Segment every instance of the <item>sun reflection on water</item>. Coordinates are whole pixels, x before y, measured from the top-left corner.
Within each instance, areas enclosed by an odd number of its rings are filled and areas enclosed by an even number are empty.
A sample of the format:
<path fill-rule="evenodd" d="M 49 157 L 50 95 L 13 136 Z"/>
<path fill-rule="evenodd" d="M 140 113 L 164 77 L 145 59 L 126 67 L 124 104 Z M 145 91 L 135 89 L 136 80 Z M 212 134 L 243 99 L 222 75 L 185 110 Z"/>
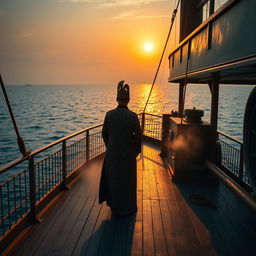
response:
<path fill-rule="evenodd" d="M 176 86 L 175 87 L 174 85 L 172 90 L 166 90 L 161 86 L 157 84 L 154 87 L 146 109 L 147 114 L 148 113 L 161 115 L 163 113 L 171 112 L 171 110 L 176 110 L 177 108 L 177 98 L 178 92 Z M 134 111 L 138 113 L 142 112 L 143 111 L 149 94 L 151 89 L 151 84 L 138 84 L 134 86 L 133 85 L 131 92 L 131 101 L 129 107 Z M 170 87 L 172 86 L 171 84 Z"/>

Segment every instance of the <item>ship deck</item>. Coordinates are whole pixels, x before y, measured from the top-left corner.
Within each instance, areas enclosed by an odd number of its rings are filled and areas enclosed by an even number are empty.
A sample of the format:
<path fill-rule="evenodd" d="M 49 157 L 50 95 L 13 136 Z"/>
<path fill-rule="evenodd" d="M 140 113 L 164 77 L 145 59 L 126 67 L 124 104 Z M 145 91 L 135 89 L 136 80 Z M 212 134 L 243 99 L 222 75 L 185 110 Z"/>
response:
<path fill-rule="evenodd" d="M 103 157 L 99 157 L 85 165 L 76 180 L 70 185 L 71 189 L 63 192 L 40 214 L 41 223 L 32 225 L 23 232 L 9 250 L 8 255 L 139 255 L 250 255 L 255 248 L 256 226 L 256 219 L 254 213 L 247 208 L 233 193 L 220 182 L 216 184 L 176 183 L 172 182 L 163 164 L 157 148 L 144 144 L 142 154 L 137 160 L 137 193 L 138 213 L 131 216 L 119 218 L 112 216 L 109 208 L 104 204 L 98 205 L 98 192 L 99 180 Z M 207 197 L 217 208 L 192 204 L 189 200 L 190 194 L 199 194 Z"/>

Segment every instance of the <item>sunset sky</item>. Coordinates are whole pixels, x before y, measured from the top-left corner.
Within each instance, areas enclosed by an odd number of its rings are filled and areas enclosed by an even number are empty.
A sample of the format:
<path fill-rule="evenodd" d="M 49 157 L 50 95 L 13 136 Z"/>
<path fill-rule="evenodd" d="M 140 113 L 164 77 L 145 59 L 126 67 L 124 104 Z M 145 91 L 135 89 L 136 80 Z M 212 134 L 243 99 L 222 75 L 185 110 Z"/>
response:
<path fill-rule="evenodd" d="M 176 1 L 172 0 L 163 1 L 159 0 L 55 0 L 1 0 L 0 7 L 0 27 L 1 31 L 0 50 L 0 71 L 6 84 L 111 84 L 122 78 L 132 83 L 151 83 L 164 43 L 169 28 L 171 15 Z M 147 52 L 144 48 L 144 43 L 151 43 L 153 48 Z M 177 39 L 177 30 L 175 26 L 175 35 L 171 40 Z M 165 65 L 168 71 L 168 61 Z"/>

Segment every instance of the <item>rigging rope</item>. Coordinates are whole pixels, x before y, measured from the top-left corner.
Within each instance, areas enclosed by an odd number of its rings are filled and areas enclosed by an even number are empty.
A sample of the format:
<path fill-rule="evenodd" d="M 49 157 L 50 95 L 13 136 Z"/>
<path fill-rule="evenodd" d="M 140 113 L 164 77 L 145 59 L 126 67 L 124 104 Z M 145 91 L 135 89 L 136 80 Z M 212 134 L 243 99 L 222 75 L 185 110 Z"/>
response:
<path fill-rule="evenodd" d="M 189 42 L 188 47 L 187 59 L 186 66 L 186 71 L 185 76 L 184 83 L 183 87 L 184 86 L 182 101 L 181 110 L 181 114 L 180 112 L 181 116 L 180 116 L 181 118 L 181 123 L 182 125 L 183 115 L 185 103 L 186 91 L 187 86 L 188 74 L 189 58 L 190 58 L 189 51 L 190 47 L 190 43 Z"/>
<path fill-rule="evenodd" d="M 11 106 L 10 102 L 9 101 L 7 93 L 2 79 L 1 74 L 0 75 L 0 82 L 1 86 L 6 102 L 11 118 L 17 137 L 17 140 L 20 152 L 22 153 L 23 157 L 27 156 L 29 153 L 26 149 L 25 144 L 23 139 L 20 135 L 15 119 Z"/>
<path fill-rule="evenodd" d="M 173 26 L 178 9 L 180 2 L 180 0 L 178 0 L 176 7 L 173 12 L 172 15 L 171 23 L 169 31 L 167 37 L 162 54 L 156 71 L 151 87 L 146 103 L 144 108 L 143 113 L 145 113 L 150 97 L 156 81 L 156 79 L 158 75 L 163 58 L 165 52 L 169 39 Z"/>

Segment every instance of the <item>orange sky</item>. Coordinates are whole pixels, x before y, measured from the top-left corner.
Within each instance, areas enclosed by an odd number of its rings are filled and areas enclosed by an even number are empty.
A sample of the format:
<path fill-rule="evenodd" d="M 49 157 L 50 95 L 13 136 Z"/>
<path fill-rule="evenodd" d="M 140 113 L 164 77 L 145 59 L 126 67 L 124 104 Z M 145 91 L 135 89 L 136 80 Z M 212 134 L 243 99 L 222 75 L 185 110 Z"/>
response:
<path fill-rule="evenodd" d="M 170 17 L 176 1 L 172 0 L 165 1 L 157 0 L 115 0 L 111 1 L 103 0 L 20 0 L 15 2 L 8 0 L 1 0 L 0 7 L 0 27 L 1 31 L 0 50 L 0 70 L 6 84 L 112 84 L 119 80 L 124 79 L 131 83 L 150 83 L 153 78 L 170 24 Z M 145 42 L 153 42 L 154 48 L 152 52 L 145 52 L 143 46 Z M 172 40 L 178 39 L 178 28 L 175 27 Z M 165 66 L 168 71 L 168 61 Z"/>

